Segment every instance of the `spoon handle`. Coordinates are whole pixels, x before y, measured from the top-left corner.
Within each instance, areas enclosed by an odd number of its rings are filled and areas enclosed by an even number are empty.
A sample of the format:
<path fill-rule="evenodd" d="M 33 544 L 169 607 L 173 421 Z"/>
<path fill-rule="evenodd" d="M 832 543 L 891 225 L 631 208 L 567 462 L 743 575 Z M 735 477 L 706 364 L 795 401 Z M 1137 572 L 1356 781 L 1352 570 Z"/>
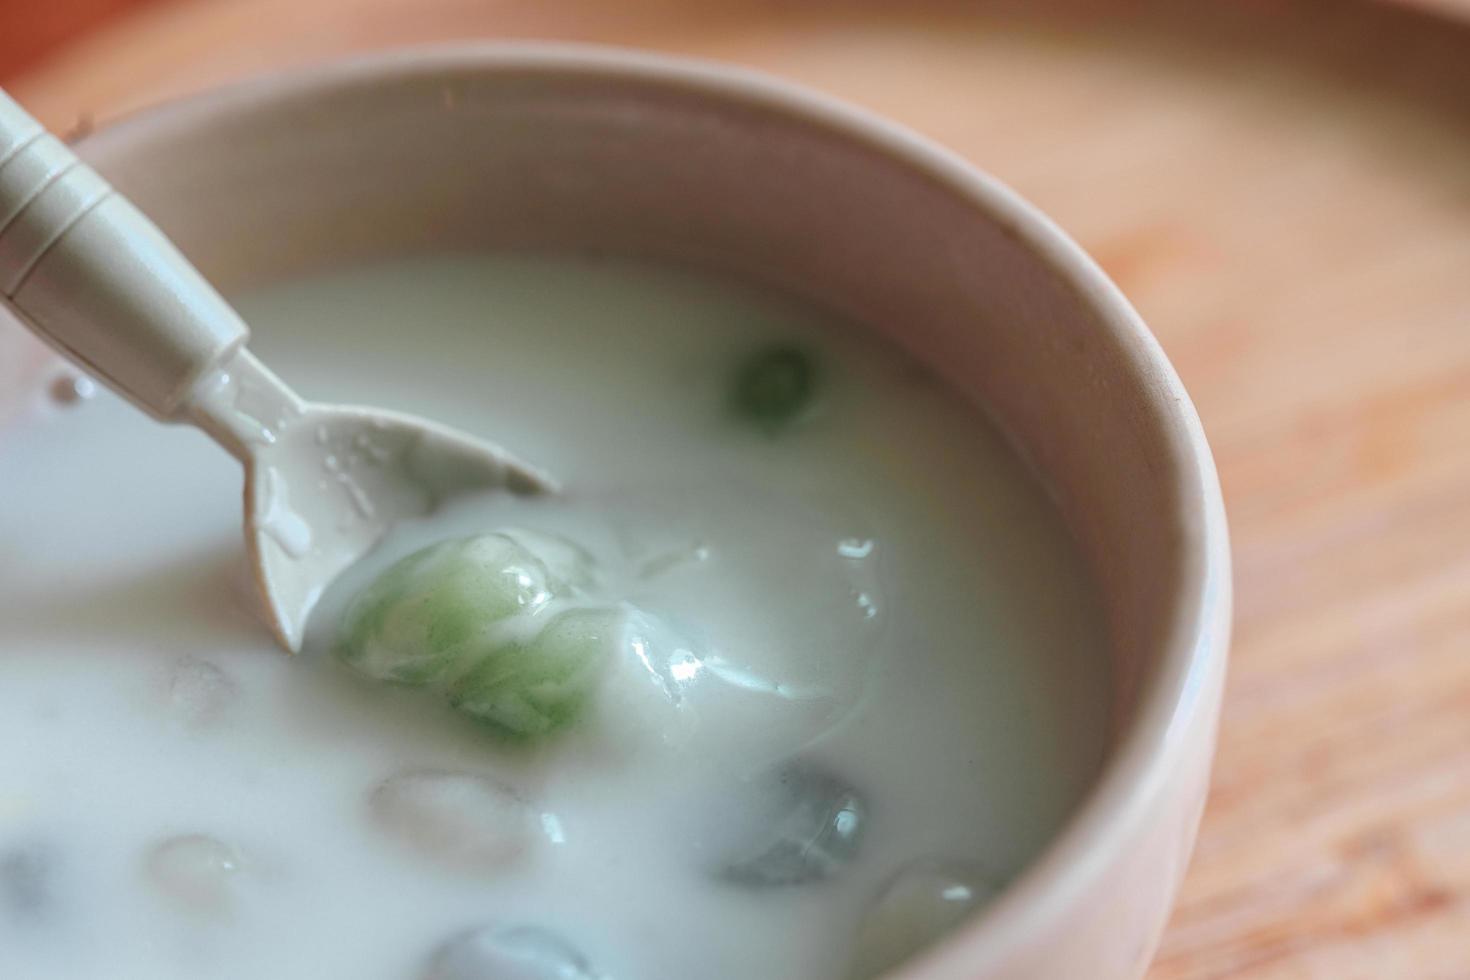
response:
<path fill-rule="evenodd" d="M 248 339 L 248 329 L 238 315 L 153 223 L 0 89 L 0 303 L 55 348 L 151 414 L 163 420 L 181 420 L 187 413 L 195 386 L 209 372 L 226 364 Z"/>

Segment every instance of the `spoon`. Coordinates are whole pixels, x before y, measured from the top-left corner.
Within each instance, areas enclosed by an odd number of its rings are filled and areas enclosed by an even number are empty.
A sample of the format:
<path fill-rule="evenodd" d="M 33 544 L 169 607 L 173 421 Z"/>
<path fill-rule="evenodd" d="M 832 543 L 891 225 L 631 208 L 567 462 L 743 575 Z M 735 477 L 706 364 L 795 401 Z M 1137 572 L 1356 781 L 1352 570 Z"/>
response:
<path fill-rule="evenodd" d="M 0 305 L 61 353 L 160 421 L 193 423 L 244 465 L 245 537 L 249 558 L 271 627 L 280 643 L 291 652 L 299 650 L 307 618 L 326 586 L 404 519 L 429 513 L 457 494 L 498 489 L 525 496 L 554 490 L 551 478 L 495 446 L 428 420 L 371 408 L 317 404 L 302 400 L 246 348 L 248 326 L 155 225 L 0 89 Z"/>

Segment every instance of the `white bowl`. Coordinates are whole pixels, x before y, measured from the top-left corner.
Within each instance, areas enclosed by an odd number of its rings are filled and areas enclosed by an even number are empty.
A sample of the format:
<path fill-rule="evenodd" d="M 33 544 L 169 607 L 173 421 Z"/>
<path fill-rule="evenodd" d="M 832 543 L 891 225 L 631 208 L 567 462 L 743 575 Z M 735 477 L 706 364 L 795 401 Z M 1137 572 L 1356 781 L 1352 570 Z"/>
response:
<path fill-rule="evenodd" d="M 228 289 L 385 254 L 454 248 L 589 247 L 680 263 L 783 288 L 886 333 L 984 408 L 1040 473 L 1090 560 L 1106 604 L 1117 681 L 1115 738 L 1102 775 L 1059 836 L 991 907 L 900 974 L 918 980 L 1120 980 L 1142 976 L 1155 948 L 1190 852 L 1205 798 L 1226 657 L 1230 596 L 1228 543 L 1219 485 L 1197 417 L 1162 351 L 1126 301 L 1090 259 L 1039 212 L 961 159 L 893 124 L 770 78 L 708 64 L 584 47 L 487 45 L 411 51 L 264 79 L 160 108 L 105 128 L 82 143 L 82 154 L 155 219 L 221 288 Z M 0 381 L 25 369 L 20 356 L 6 355 Z"/>

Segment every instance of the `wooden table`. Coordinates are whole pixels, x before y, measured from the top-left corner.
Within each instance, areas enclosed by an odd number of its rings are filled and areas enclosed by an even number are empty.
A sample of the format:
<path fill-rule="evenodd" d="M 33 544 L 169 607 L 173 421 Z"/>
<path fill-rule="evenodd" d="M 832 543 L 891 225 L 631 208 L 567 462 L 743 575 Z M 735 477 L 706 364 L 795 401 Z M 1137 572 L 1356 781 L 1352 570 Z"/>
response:
<path fill-rule="evenodd" d="M 957 148 L 1047 209 L 1103 262 L 1157 331 L 1198 404 L 1217 454 L 1233 525 L 1238 585 L 1237 635 L 1215 786 L 1197 854 L 1152 980 L 1448 980 L 1470 977 L 1470 31 L 1403 9 L 1348 3 L 1256 2 L 1152 12 L 1143 4 L 824 0 L 758 2 L 465 0 L 216 0 L 151 6 L 72 46 L 14 87 L 54 127 L 255 71 L 390 43 L 472 36 L 582 38 L 732 59 L 808 83 L 889 114 Z"/>

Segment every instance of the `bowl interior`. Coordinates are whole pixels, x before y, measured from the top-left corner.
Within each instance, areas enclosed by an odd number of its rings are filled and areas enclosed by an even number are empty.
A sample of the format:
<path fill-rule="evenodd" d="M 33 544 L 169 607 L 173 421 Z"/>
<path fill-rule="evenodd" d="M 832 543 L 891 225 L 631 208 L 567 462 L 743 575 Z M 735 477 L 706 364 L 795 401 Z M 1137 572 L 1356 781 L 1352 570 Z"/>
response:
<path fill-rule="evenodd" d="M 219 287 L 230 290 L 314 269 L 396 254 L 453 249 L 592 249 L 688 265 L 786 290 L 887 334 L 986 411 L 1035 467 L 1079 541 L 1104 596 L 1115 663 L 1116 741 L 1165 738 L 1162 723 L 1143 733 L 1143 706 L 1181 700 L 1203 594 L 1208 465 L 1188 441 L 1192 415 L 1154 344 L 1103 276 L 1042 218 L 992 181 L 896 129 L 764 81 L 616 58 L 442 56 L 376 63 L 250 87 L 127 121 L 91 137 L 82 148 L 110 180 L 156 220 Z"/>

